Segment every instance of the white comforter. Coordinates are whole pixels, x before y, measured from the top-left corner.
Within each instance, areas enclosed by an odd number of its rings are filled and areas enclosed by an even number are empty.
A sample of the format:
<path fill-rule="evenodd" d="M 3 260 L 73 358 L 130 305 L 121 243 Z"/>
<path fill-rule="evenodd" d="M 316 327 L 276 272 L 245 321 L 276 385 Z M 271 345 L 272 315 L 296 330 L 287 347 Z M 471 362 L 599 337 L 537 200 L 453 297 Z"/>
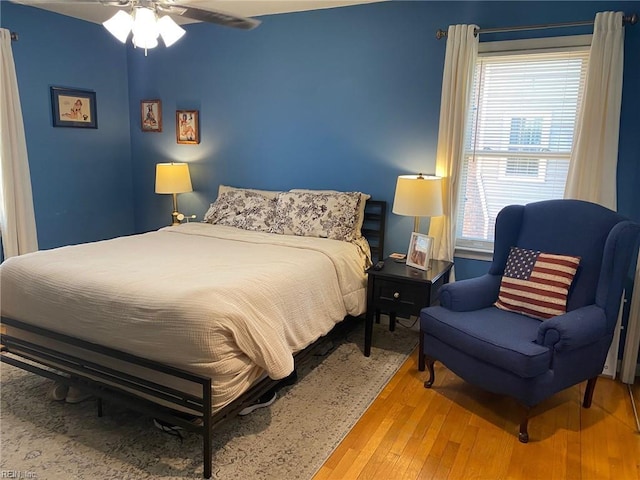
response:
<path fill-rule="evenodd" d="M 302 349 L 326 333 L 347 314 L 358 315 L 364 312 L 366 303 L 366 274 L 356 245 L 333 240 L 259 233 L 208 224 L 190 223 L 145 234 L 33 253 L 8 259 L 0 266 L 1 314 L 6 316 L 210 376 L 214 381 L 214 404 L 219 408 L 237 396 L 265 372 L 273 379 L 283 378 L 293 371 L 293 353 Z"/>

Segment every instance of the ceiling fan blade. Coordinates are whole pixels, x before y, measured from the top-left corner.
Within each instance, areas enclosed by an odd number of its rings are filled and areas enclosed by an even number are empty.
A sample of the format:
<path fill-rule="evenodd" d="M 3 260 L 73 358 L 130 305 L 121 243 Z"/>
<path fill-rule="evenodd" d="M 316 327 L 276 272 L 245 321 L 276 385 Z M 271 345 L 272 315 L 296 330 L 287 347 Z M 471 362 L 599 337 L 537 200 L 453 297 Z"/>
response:
<path fill-rule="evenodd" d="M 204 22 L 212 23 L 234 28 L 249 30 L 258 26 L 262 22 L 252 18 L 248 18 L 216 11 L 205 10 L 182 4 L 168 3 L 163 2 L 158 4 L 158 9 L 163 12 L 172 15 L 176 15 Z"/>
<path fill-rule="evenodd" d="M 99 0 L 100 4 L 108 6 L 123 7 L 129 6 L 131 4 L 131 0 Z"/>
<path fill-rule="evenodd" d="M 33 6 L 50 5 L 64 5 L 68 6 L 81 5 L 94 5 L 98 6 L 102 5 L 119 7 L 124 6 L 128 6 L 132 0 L 10 0 L 14 3 Z M 1 3 L 4 0 L 0 0 Z"/>

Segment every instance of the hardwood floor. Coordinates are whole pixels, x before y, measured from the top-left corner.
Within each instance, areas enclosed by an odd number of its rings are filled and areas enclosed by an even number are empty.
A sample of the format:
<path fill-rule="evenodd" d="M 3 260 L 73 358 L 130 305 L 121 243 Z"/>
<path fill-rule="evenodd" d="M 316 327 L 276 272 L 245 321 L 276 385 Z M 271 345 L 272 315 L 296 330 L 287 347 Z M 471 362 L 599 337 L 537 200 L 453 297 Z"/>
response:
<path fill-rule="evenodd" d="M 518 410 L 514 400 L 488 393 L 467 384 L 440 364 L 436 363 L 436 382 L 431 390 L 422 387 L 428 372 L 417 372 L 417 354 L 415 351 L 316 475 L 313 480 L 380 479 L 451 479 L 455 480 L 546 479 L 588 480 L 603 479 L 629 480 L 640 479 L 640 442 L 626 385 L 603 377 L 598 380 L 590 410 L 582 408 L 581 402 L 586 382 L 559 393 L 536 407 L 529 422 L 530 443 L 522 444 L 517 440 Z M 633 391 L 637 403 L 640 398 L 640 386 L 637 382 Z"/>

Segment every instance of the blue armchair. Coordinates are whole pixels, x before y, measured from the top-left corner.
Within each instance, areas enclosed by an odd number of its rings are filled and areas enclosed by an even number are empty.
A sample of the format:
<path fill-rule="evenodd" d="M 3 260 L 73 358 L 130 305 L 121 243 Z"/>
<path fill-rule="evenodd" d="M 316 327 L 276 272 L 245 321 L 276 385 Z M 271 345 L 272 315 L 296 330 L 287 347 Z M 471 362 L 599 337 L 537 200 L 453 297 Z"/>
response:
<path fill-rule="evenodd" d="M 639 225 L 602 206 L 578 200 L 553 200 L 503 208 L 496 219 L 493 261 L 487 275 L 444 285 L 440 291 L 440 306 L 423 308 L 420 315 L 419 371 L 428 368 L 429 376 L 424 388 L 431 388 L 435 379 L 434 362 L 439 361 L 464 380 L 492 392 L 512 396 L 523 406 L 518 440 L 528 442 L 528 422 L 532 407 L 553 394 L 588 379 L 582 407 L 590 407 L 597 378 L 602 371 L 616 323 L 624 281 L 640 236 Z M 501 291 L 502 280 L 511 250 L 513 246 L 533 251 L 580 257 L 579 264 L 566 298 L 566 313 L 542 320 L 494 306 Z"/>

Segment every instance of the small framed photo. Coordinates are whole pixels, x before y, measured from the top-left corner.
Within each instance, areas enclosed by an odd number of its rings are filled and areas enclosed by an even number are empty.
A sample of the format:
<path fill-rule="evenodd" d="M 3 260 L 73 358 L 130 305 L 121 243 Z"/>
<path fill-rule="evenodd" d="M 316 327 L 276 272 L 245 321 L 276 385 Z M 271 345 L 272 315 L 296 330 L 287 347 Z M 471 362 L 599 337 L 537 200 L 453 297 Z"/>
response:
<path fill-rule="evenodd" d="M 176 113 L 176 135 L 178 144 L 200 144 L 199 125 L 199 112 L 196 110 L 178 110 Z"/>
<path fill-rule="evenodd" d="M 141 100 L 141 130 L 147 132 L 162 132 L 162 117 L 161 100 Z"/>
<path fill-rule="evenodd" d="M 94 91 L 83 90 L 58 87 L 50 87 L 52 109 L 53 127 L 97 128 L 97 117 L 96 94 Z"/>
<path fill-rule="evenodd" d="M 431 259 L 431 253 L 433 241 L 433 237 L 418 233 L 413 232 L 411 236 L 406 263 L 409 266 L 423 270 L 427 270 L 429 267 L 429 263 Z"/>

